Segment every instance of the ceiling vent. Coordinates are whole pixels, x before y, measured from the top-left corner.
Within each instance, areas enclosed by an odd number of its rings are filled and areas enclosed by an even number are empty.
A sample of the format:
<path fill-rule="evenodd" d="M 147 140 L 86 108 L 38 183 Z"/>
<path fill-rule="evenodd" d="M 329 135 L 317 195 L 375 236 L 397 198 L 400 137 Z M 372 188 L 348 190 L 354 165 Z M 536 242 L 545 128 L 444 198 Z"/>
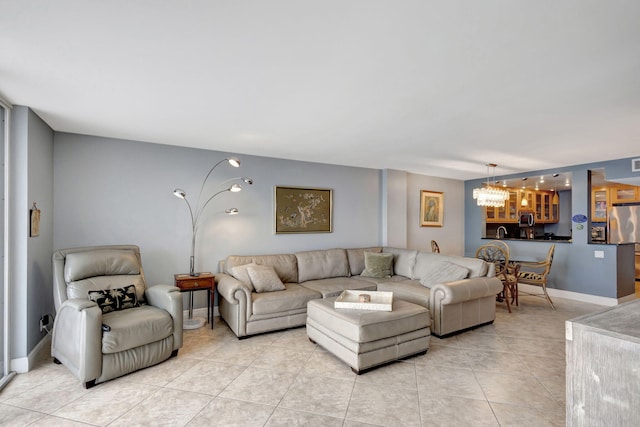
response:
<path fill-rule="evenodd" d="M 637 159 L 632 159 L 632 172 L 640 172 L 640 158 L 635 158 Z"/>

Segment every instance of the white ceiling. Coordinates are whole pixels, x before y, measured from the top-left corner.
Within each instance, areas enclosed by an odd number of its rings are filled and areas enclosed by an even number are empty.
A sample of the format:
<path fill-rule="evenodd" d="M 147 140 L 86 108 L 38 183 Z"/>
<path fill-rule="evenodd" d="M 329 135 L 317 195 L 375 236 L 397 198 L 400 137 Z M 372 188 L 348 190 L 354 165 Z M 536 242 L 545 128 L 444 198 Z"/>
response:
<path fill-rule="evenodd" d="M 607 0 L 469 1 L 339 0 L 218 1 L 118 0 L 0 0 L 0 96 L 12 104 L 29 106 L 55 130 L 264 156 L 383 169 L 387 168 L 458 179 L 486 177 L 486 162 L 498 163 L 497 176 L 640 155 L 640 1 Z"/>

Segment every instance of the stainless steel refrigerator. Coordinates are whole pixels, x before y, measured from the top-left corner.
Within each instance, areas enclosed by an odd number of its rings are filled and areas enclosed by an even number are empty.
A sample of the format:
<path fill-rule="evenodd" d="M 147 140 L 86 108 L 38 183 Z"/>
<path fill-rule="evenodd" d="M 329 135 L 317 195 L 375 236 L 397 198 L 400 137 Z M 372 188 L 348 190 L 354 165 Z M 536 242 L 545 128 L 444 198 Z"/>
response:
<path fill-rule="evenodd" d="M 640 204 L 619 204 L 612 207 L 609 213 L 608 233 L 609 239 L 609 243 L 617 244 L 618 243 L 640 243 Z"/>
<path fill-rule="evenodd" d="M 608 231 L 609 235 L 609 243 L 635 243 L 635 271 L 636 289 L 639 282 L 640 284 L 640 204 L 634 204 L 614 205 L 609 213 Z"/>

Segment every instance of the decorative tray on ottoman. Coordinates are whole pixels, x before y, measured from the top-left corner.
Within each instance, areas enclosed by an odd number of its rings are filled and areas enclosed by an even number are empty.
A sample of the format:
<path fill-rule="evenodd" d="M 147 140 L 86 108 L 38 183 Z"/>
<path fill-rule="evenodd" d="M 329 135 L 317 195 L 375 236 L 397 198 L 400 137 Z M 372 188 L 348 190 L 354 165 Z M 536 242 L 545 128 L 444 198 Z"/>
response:
<path fill-rule="evenodd" d="M 392 311 L 393 296 L 393 292 L 375 291 L 344 290 L 340 296 L 338 296 L 334 304 L 334 308 L 358 309 L 363 310 Z"/>

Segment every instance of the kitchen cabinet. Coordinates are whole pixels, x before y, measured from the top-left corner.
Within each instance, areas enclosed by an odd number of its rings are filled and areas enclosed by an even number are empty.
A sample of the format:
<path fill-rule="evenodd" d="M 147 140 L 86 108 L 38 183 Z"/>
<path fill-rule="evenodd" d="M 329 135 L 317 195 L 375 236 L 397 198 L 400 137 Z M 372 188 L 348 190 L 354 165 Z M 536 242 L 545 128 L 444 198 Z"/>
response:
<path fill-rule="evenodd" d="M 547 191 L 535 191 L 535 210 L 536 222 L 546 223 L 553 222 L 552 213 L 552 193 Z"/>
<path fill-rule="evenodd" d="M 596 188 L 593 188 L 591 194 L 591 222 L 607 222 L 607 212 L 610 205 L 609 198 L 610 193 L 609 188 L 605 187 L 600 187 Z"/>
<path fill-rule="evenodd" d="M 505 203 L 504 207 L 485 207 L 485 216 L 486 222 L 501 223 L 517 222 L 517 212 L 518 210 L 517 205 L 519 201 L 517 191 L 508 189 L 510 197 Z"/>
<path fill-rule="evenodd" d="M 522 211 L 527 211 L 534 212 L 536 216 L 536 222 L 543 223 L 551 223 L 558 222 L 559 205 L 553 205 L 552 201 L 554 192 L 517 189 L 507 188 L 510 196 L 503 207 L 485 207 L 485 219 L 487 223 L 518 223 L 518 213 Z M 526 204 L 522 205 L 524 199 Z"/>
<path fill-rule="evenodd" d="M 627 185 L 617 184 L 610 187 L 610 195 L 611 203 L 627 203 L 640 202 L 640 187 L 633 186 Z"/>

